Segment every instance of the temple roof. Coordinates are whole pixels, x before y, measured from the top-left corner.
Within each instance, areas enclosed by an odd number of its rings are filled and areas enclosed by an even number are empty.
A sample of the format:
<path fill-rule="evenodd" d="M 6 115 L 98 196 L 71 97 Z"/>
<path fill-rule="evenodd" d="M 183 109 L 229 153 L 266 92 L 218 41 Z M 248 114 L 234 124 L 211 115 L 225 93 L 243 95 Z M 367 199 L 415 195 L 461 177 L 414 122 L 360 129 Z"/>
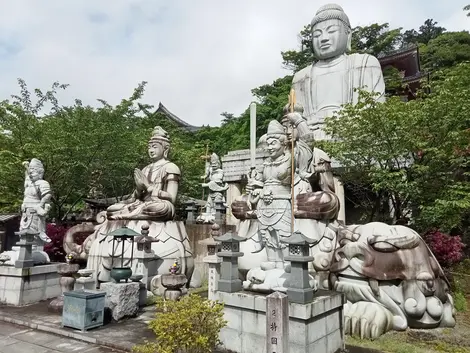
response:
<path fill-rule="evenodd" d="M 160 102 L 158 107 L 156 111 L 156 113 L 161 113 L 168 117 L 168 118 L 174 122 L 179 126 L 191 132 L 194 132 L 200 129 L 201 127 L 194 126 L 186 122 L 171 112 Z"/>
<path fill-rule="evenodd" d="M 378 59 L 383 69 L 384 68 L 390 66 L 394 67 L 400 71 L 404 73 L 404 79 L 416 76 L 420 74 L 420 64 L 418 47 L 413 44 L 385 54 L 382 53 L 378 55 Z"/>

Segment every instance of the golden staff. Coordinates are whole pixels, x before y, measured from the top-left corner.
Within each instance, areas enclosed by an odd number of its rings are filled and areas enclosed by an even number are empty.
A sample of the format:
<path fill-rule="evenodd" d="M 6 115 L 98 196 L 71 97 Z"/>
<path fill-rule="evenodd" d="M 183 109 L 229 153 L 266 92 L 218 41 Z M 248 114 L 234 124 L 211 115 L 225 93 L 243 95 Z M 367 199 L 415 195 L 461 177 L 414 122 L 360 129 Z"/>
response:
<path fill-rule="evenodd" d="M 292 131 L 291 136 L 291 233 L 295 232 L 294 231 L 294 224 L 295 220 L 294 213 L 294 184 L 295 172 L 294 149 L 294 125 L 290 123 Z M 291 89 L 288 98 L 290 114 L 294 112 L 294 110 L 296 101 L 295 90 Z"/>

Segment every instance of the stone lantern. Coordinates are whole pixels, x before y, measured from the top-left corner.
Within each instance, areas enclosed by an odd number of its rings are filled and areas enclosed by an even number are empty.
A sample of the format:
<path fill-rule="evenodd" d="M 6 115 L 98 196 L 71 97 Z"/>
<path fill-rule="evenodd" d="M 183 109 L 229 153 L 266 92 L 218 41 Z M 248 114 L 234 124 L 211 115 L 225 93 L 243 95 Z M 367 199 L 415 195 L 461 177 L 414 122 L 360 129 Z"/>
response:
<path fill-rule="evenodd" d="M 297 231 L 281 242 L 289 244 L 289 255 L 285 257 L 285 260 L 291 262 L 291 272 L 287 287 L 287 294 L 290 302 L 305 304 L 311 302 L 313 299 L 315 290 L 310 286 L 310 277 L 308 271 L 308 263 L 315 259 L 310 255 L 310 245 L 316 242 L 298 231 Z"/>
<path fill-rule="evenodd" d="M 244 256 L 240 250 L 240 242 L 248 240 L 230 231 L 221 236 L 214 238 L 217 241 L 221 242 L 221 246 L 220 251 L 217 252 L 217 255 L 222 258 L 220 278 L 218 282 L 218 291 L 231 293 L 241 291 L 242 287 L 242 283 L 239 278 L 238 265 L 238 257 Z"/>

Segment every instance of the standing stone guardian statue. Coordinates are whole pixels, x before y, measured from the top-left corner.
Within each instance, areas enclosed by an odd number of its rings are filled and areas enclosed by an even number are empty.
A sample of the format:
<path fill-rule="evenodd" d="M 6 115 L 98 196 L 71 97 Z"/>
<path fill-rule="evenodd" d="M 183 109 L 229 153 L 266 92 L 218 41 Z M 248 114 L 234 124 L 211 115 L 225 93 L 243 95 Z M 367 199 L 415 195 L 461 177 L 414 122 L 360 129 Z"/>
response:
<path fill-rule="evenodd" d="M 42 264 L 50 262 L 50 259 L 46 252 L 43 251 L 44 244 L 51 242 L 51 240 L 46 233 L 46 217 L 51 207 L 50 202 L 52 195 L 50 185 L 47 181 L 43 179 L 45 170 L 43 163 L 38 159 L 34 158 L 29 161 L 22 162 L 25 169 L 24 195 L 21 207 L 21 217 L 19 231 L 20 237 L 22 231 L 28 230 L 33 233 L 37 234 L 35 240 L 33 247 L 32 257 L 35 264 Z M 11 258 L 4 264 L 13 266 L 19 255 L 19 247 L 13 247 L 12 251 L 8 251 L 3 253 Z"/>
<path fill-rule="evenodd" d="M 218 202 L 225 204 L 225 193 L 228 188 L 228 184 L 224 182 L 224 172 L 222 168 L 219 156 L 214 153 L 212 153 L 208 167 L 205 174 L 202 178 L 204 180 L 210 179 L 208 181 L 203 183 L 202 187 L 209 189 L 209 193 L 205 207 L 205 212 L 200 215 L 197 219 L 197 223 L 214 223 L 216 214 L 216 205 Z"/>

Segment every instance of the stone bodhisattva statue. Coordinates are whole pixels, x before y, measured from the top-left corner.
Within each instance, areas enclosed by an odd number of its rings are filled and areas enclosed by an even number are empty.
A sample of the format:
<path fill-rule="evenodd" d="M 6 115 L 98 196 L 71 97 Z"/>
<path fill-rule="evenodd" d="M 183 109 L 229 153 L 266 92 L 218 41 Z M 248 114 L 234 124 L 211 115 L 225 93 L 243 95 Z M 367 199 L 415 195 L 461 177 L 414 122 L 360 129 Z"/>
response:
<path fill-rule="evenodd" d="M 177 260 L 181 265 L 181 272 L 185 274 L 190 278 L 194 267 L 193 259 L 184 224 L 173 220 L 175 213 L 175 204 L 178 192 L 180 176 L 180 168 L 167 159 L 170 149 L 170 137 L 167 132 L 160 127 L 156 127 L 153 132 L 148 144 L 148 153 L 153 162 L 142 169 L 134 169 L 134 175 L 135 189 L 130 198 L 112 205 L 108 209 L 97 216 L 98 223 L 91 234 L 81 246 L 69 241 L 74 237 L 74 232 L 78 233 L 82 231 L 83 225 L 79 225 L 69 231 L 66 235 L 68 243 L 64 248 L 70 252 L 75 252 L 80 259 L 87 259 L 87 268 L 96 270 L 98 281 L 105 282 L 110 281 L 109 272 L 115 264 L 111 256 L 121 258 L 121 247 L 112 248 L 112 239 L 106 235 L 110 232 L 124 226 L 140 233 L 143 226 L 149 226 L 149 235 L 159 241 L 151 244 L 157 260 L 153 262 L 148 275 L 151 276 L 168 272 L 168 268 Z M 130 264 L 131 250 L 131 244 L 126 244 L 124 252 L 124 256 L 127 261 L 123 266 L 130 266 L 136 274 L 135 247 L 134 251 L 134 260 Z"/>
<path fill-rule="evenodd" d="M 200 215 L 197 219 L 197 223 L 212 223 L 215 221 L 216 209 L 216 203 L 221 202 L 225 204 L 225 193 L 228 188 L 228 184 L 224 182 L 224 174 L 218 154 L 213 153 L 210 158 L 210 163 L 206 171 L 205 175 L 201 177 L 204 180 L 210 179 L 202 184 L 202 188 L 209 188 L 209 193 L 205 207 L 205 212 Z"/>
<path fill-rule="evenodd" d="M 107 209 L 107 219 L 112 220 L 146 220 L 165 221 L 173 219 L 175 212 L 175 204 L 177 195 L 180 176 L 180 169 L 173 163 L 167 160 L 170 144 L 169 136 L 162 128 L 158 127 L 153 131 L 153 135 L 149 142 L 148 149 L 149 156 L 155 161 L 141 170 L 136 168 L 134 172 L 135 190 L 130 198 L 126 200 L 111 206 Z"/>
<path fill-rule="evenodd" d="M 331 167 L 331 160 L 325 152 L 309 146 L 312 138 L 325 138 L 314 128 L 322 123 L 324 118 L 340 108 L 341 104 L 357 101 L 355 88 L 364 88 L 383 93 L 383 79 L 377 59 L 368 55 L 345 55 L 351 36 L 350 21 L 340 6 L 332 4 L 321 7 L 312 21 L 313 45 L 318 62 L 296 74 L 292 83 L 301 104 L 292 104 L 284 112 L 281 123 L 270 122 L 267 133 L 260 141 L 270 154 L 260 173 L 248 181 L 247 192 L 232 203 L 232 214 L 240 220 L 239 235 L 249 239 L 239 245 L 244 256 L 239 258 L 239 270 L 247 272 L 244 289 L 266 292 L 285 289 L 289 282 L 289 265 L 283 261 L 285 250 L 279 240 L 290 235 L 290 186 L 294 187 L 294 229 L 313 240 L 310 253 L 314 257 L 310 274 L 316 278 L 319 287 L 343 292 L 346 296 L 345 313 L 345 327 L 347 333 L 375 338 L 391 329 L 451 327 L 455 325 L 453 302 L 443 270 L 419 234 L 407 227 L 376 222 L 360 225 L 345 225 L 337 220 L 339 204 Z M 288 147 L 291 143 L 294 138 L 294 179 L 291 185 L 291 156 Z"/>
<path fill-rule="evenodd" d="M 35 240 L 32 256 L 35 264 L 42 264 L 50 262 L 49 256 L 43 250 L 44 244 L 52 241 L 46 234 L 46 218 L 47 214 L 50 209 L 50 202 L 52 195 L 50 185 L 47 181 L 43 179 L 45 170 L 41 161 L 35 158 L 29 162 L 22 162 L 25 169 L 24 196 L 21 207 L 20 234 L 27 230 L 30 232 L 37 234 Z M 14 246 L 14 250 L 3 253 L 11 258 L 4 264 L 13 266 L 18 257 L 18 249 Z"/>

